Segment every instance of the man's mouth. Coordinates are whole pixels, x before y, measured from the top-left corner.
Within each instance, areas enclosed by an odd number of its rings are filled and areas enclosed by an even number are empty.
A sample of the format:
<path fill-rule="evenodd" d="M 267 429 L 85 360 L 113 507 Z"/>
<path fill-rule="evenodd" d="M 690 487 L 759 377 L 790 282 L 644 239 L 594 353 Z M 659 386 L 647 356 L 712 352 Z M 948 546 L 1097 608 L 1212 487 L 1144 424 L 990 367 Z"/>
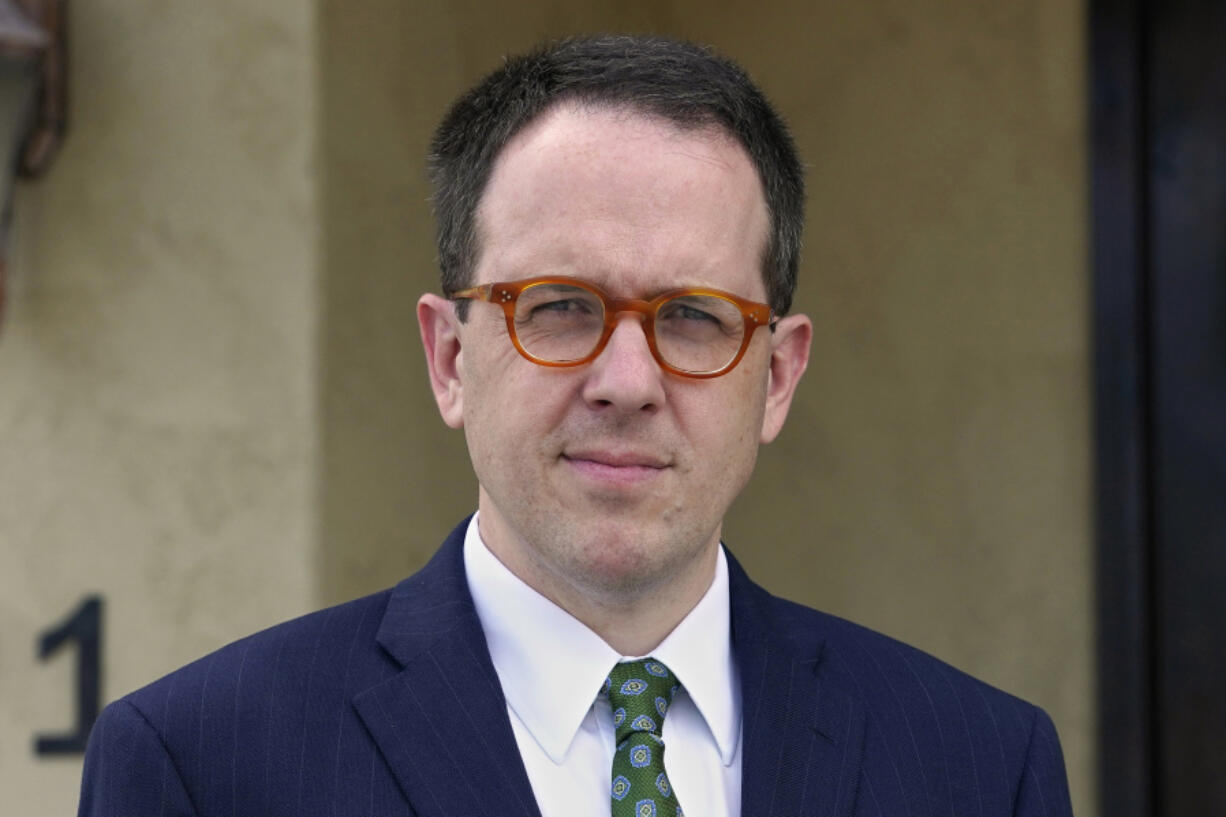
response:
<path fill-rule="evenodd" d="M 561 459 L 569 464 L 579 476 L 602 482 L 630 485 L 654 479 L 671 466 L 667 460 L 652 452 L 587 449 L 578 449 L 562 453 Z"/>
<path fill-rule="evenodd" d="M 597 449 L 589 450 L 580 449 L 566 451 L 562 455 L 565 460 L 591 462 L 611 467 L 637 467 L 658 469 L 668 467 L 669 461 L 653 453 L 647 452 L 601 450 Z"/>

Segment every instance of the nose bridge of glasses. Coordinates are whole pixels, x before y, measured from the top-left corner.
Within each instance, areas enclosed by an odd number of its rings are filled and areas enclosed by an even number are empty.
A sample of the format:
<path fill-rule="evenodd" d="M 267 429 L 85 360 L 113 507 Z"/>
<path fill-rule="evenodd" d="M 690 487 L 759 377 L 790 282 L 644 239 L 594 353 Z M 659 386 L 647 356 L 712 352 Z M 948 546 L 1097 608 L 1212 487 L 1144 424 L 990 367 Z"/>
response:
<path fill-rule="evenodd" d="M 604 295 L 606 329 L 595 353 L 598 356 L 608 355 L 609 347 L 619 345 L 614 336 L 622 337 L 621 346 L 630 341 L 632 347 L 638 345 L 638 353 L 650 356 L 654 364 L 659 362 L 654 342 L 650 336 L 653 323 L 652 315 L 653 307 L 651 303 L 642 299 L 626 298 L 615 298 Z M 639 328 L 637 343 L 634 337 L 626 338 L 617 332 L 627 318 L 635 318 Z"/>
<path fill-rule="evenodd" d="M 651 316 L 645 301 L 630 301 L 633 305 L 628 308 L 614 308 L 610 301 L 605 318 L 606 326 L 604 346 L 608 345 L 626 320 L 631 319 L 637 324 L 641 331 L 641 337 L 645 347 L 649 348 L 653 345 L 649 337 Z M 628 303 L 624 300 L 620 304 Z"/>
<path fill-rule="evenodd" d="M 607 320 L 611 323 L 616 323 L 618 316 L 627 313 L 638 313 L 644 321 L 651 318 L 653 310 L 653 303 L 642 299 L 630 298 L 617 298 L 605 295 L 604 300 L 607 313 Z"/>
<path fill-rule="evenodd" d="M 653 304 L 645 300 L 633 298 L 616 298 L 607 295 L 603 295 L 606 328 L 605 335 L 605 345 L 609 342 L 622 323 L 624 317 L 629 315 L 636 317 L 644 339 L 648 348 L 653 345 L 649 337 L 653 324 Z"/>

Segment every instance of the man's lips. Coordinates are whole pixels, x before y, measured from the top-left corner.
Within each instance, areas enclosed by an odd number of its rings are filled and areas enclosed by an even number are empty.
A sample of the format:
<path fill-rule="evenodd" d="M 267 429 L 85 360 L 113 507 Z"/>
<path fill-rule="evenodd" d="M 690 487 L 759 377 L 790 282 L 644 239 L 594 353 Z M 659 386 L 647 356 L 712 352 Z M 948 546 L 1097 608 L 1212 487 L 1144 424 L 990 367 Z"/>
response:
<path fill-rule="evenodd" d="M 561 458 L 566 462 L 579 474 L 598 481 L 625 484 L 633 484 L 652 479 L 669 467 L 670 463 L 657 455 L 647 452 L 576 450 L 563 453 Z"/>
<path fill-rule="evenodd" d="M 568 460 L 590 462 L 611 467 L 638 467 L 660 469 L 668 466 L 667 460 L 649 452 L 582 450 L 568 450 L 562 454 L 563 458 Z"/>

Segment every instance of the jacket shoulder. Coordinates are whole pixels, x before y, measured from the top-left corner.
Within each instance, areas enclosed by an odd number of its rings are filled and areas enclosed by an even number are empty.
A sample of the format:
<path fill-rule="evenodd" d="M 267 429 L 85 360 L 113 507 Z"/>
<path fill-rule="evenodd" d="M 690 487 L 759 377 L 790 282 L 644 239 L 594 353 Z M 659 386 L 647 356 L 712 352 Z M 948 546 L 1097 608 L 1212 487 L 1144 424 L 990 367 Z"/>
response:
<path fill-rule="evenodd" d="M 375 640 L 391 590 L 291 620 L 223 647 L 108 705 L 93 728 L 86 756 L 80 813 L 89 817 L 135 814 L 171 814 L 300 815 L 330 813 L 355 790 L 364 802 L 385 804 L 376 813 L 404 810 L 392 776 L 376 774 L 378 755 L 351 702 L 355 694 L 394 675 L 400 668 Z"/>
<path fill-rule="evenodd" d="M 967 720 L 975 713 L 977 723 L 1004 731 L 1019 730 L 1028 734 L 1038 714 L 1038 708 L 961 670 L 918 648 L 859 624 L 788 601 L 773 598 L 778 616 L 793 639 L 814 640 L 821 653 L 821 669 L 847 688 L 857 697 L 873 705 L 873 711 L 894 709 L 911 714 L 936 711 L 954 718 L 941 718 L 942 722 Z"/>
<path fill-rule="evenodd" d="M 966 786 L 990 813 L 1069 814 L 1069 798 L 1064 763 L 1055 727 L 1044 710 L 978 679 L 925 652 L 867 627 L 772 596 L 768 602 L 782 633 L 796 645 L 819 652 L 818 672 L 823 684 L 833 685 L 859 704 L 865 716 L 864 769 L 874 780 L 875 794 L 887 803 L 894 792 L 902 803 L 907 798 L 903 790 L 921 791 L 929 803 L 956 803 Z"/>
<path fill-rule="evenodd" d="M 374 638 L 392 590 L 386 591 L 303 615 L 228 644 L 123 697 L 122 702 L 138 711 L 158 732 L 173 734 L 178 726 L 194 728 L 214 713 L 266 710 L 317 705 L 366 687 L 395 671 L 395 666 L 377 645 Z"/>

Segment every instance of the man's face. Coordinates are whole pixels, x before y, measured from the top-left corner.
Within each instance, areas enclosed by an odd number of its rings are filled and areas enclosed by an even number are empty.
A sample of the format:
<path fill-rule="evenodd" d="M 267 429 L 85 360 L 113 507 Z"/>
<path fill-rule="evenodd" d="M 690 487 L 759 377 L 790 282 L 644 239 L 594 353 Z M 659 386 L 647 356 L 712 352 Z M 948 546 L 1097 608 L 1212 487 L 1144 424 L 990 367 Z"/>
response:
<path fill-rule="evenodd" d="M 427 346 L 436 396 L 448 424 L 463 427 L 480 487 L 481 532 L 488 546 L 513 572 L 562 606 L 577 593 L 630 598 L 666 584 L 709 582 L 724 513 L 752 473 L 758 445 L 778 433 L 808 349 L 808 322 L 803 317 L 786 319 L 779 334 L 759 330 L 740 364 L 728 374 L 705 381 L 664 373 L 650 354 L 639 316 L 624 314 L 602 354 L 589 364 L 571 368 L 546 368 L 522 358 L 512 346 L 500 307 L 475 301 L 464 324 L 443 313 Z M 648 298 L 677 287 L 705 285 L 763 303 L 768 296 L 760 273 L 769 218 L 757 173 L 740 144 L 716 130 L 682 131 L 667 122 L 624 110 L 559 106 L 517 135 L 497 160 L 478 212 L 480 256 L 473 284 L 558 275 L 587 279 L 615 296 Z"/>

